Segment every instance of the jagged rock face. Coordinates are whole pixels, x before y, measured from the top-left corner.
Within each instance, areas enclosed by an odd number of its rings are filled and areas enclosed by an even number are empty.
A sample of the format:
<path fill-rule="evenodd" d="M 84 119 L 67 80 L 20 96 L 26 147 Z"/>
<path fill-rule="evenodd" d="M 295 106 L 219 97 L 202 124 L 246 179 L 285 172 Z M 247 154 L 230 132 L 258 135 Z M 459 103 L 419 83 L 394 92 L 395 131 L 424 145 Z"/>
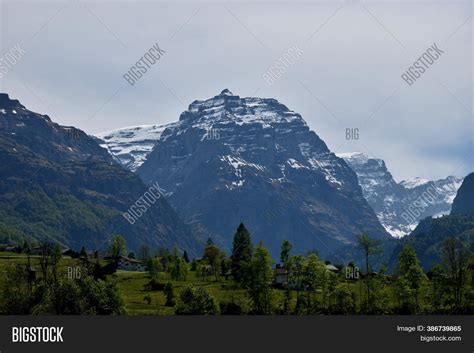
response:
<path fill-rule="evenodd" d="M 431 181 L 418 178 L 396 182 L 387 168 L 383 160 L 370 157 L 362 153 L 355 152 L 351 153 L 338 153 L 339 157 L 344 158 L 356 173 L 365 197 L 376 213 L 378 218 L 387 231 L 395 237 L 401 237 L 411 232 L 422 218 L 432 216 L 437 216 L 449 214 L 454 197 L 462 182 L 462 178 L 453 176 L 435 181 Z M 413 208 L 416 202 L 422 203 L 419 207 Z"/>
<path fill-rule="evenodd" d="M 185 221 L 195 225 L 199 232 L 207 234 L 226 248 L 230 248 L 233 234 L 239 223 L 243 222 L 252 234 L 254 241 L 263 241 L 275 257 L 279 252 L 280 243 L 285 239 L 292 241 L 297 252 L 316 248 L 322 255 L 342 245 L 354 243 L 358 233 L 365 232 L 375 237 L 383 238 L 388 236 L 363 196 L 355 174 L 347 164 L 328 150 L 327 146 L 314 132 L 310 131 L 302 117 L 274 99 L 241 98 L 224 89 L 221 94 L 205 101 L 194 101 L 181 116 L 178 123 L 164 130 L 153 151 L 137 172 L 146 183 L 158 182 L 169 194 L 169 200 Z"/>
<path fill-rule="evenodd" d="M 452 214 L 462 214 L 472 216 L 474 216 L 474 173 L 471 173 L 467 176 L 466 176 L 453 202 L 452 209 Z"/>
<path fill-rule="evenodd" d="M 94 139 L 76 128 L 61 126 L 51 121 L 49 117 L 28 110 L 16 100 L 11 100 L 5 93 L 0 96 L 0 242 L 32 238 L 41 241 L 46 238 L 58 241 L 63 245 L 79 249 L 83 245 L 92 250 L 105 247 L 107 239 L 114 234 L 120 234 L 124 236 L 130 249 L 136 249 L 142 242 L 153 248 L 176 245 L 195 254 L 201 249 L 201 244 L 189 233 L 188 229 L 163 197 L 159 198 L 135 224 L 129 224 L 121 215 L 141 197 L 147 188 L 137 176 L 118 165 L 105 149 L 101 148 Z"/>
<path fill-rule="evenodd" d="M 414 247 L 423 266 L 426 270 L 430 269 L 433 265 L 438 264 L 442 261 L 442 252 L 443 244 L 447 239 L 452 237 L 457 239 L 463 243 L 469 248 L 472 253 L 474 249 L 474 172 L 465 177 L 460 188 L 459 188 L 452 204 L 452 209 L 451 214 L 434 219 L 430 217 L 421 220 L 413 232 L 408 235 L 402 241 L 394 250 L 388 264 L 393 268 L 398 258 L 398 255 L 404 245 L 408 243 Z"/>

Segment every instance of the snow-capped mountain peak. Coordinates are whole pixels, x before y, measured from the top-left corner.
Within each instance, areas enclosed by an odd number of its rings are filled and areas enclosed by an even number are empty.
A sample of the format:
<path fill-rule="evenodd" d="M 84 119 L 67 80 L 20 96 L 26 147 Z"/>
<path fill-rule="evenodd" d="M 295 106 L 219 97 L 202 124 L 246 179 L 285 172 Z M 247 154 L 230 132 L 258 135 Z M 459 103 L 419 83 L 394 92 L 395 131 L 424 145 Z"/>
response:
<path fill-rule="evenodd" d="M 233 93 L 229 90 L 228 89 L 224 89 L 220 94 L 221 95 L 233 96 Z"/>
<path fill-rule="evenodd" d="M 203 231 L 215 240 L 222 239 L 222 246 L 230 247 L 235 222 L 244 222 L 256 235 L 256 241 L 263 240 L 269 243 L 273 255 L 278 253 L 281 239 L 289 238 L 300 250 L 310 244 L 325 254 L 343 244 L 353 243 L 357 234 L 364 231 L 380 238 L 388 236 L 362 194 L 356 175 L 350 167 L 327 148 L 326 144 L 307 125 L 300 115 L 272 98 L 242 97 L 225 90 L 210 99 L 193 101 L 187 110 L 181 114 L 176 128 L 164 130 L 152 151 L 137 171 L 138 175 L 147 183 L 159 182 L 170 194 L 169 200 L 188 223 L 199 225 L 198 232 Z"/>
<path fill-rule="evenodd" d="M 234 124 L 239 126 L 257 124 L 267 130 L 266 134 L 267 138 L 273 138 L 276 130 L 283 128 L 288 133 L 293 125 L 306 127 L 306 123 L 300 115 L 290 110 L 285 106 L 274 99 L 258 98 L 251 97 L 243 98 L 233 94 L 230 90 L 225 89 L 218 95 L 206 100 L 196 100 L 190 104 L 188 110 L 182 113 L 178 122 L 160 125 L 148 125 L 132 126 L 104 132 L 94 135 L 102 141 L 101 146 L 105 148 L 120 161 L 125 168 L 136 171 L 146 159 L 155 145 L 161 138 L 166 139 L 169 134 L 182 123 L 187 128 L 197 129 L 201 131 L 201 140 L 211 138 L 213 129 L 216 137 L 225 135 L 228 129 L 232 130 Z M 235 147 L 232 152 L 238 152 Z"/>
<path fill-rule="evenodd" d="M 444 179 L 432 181 L 416 177 L 397 183 L 387 168 L 383 160 L 371 157 L 361 152 L 337 153 L 337 155 L 345 160 L 356 173 L 365 197 L 376 213 L 381 223 L 390 234 L 395 237 L 402 237 L 411 232 L 416 226 L 419 220 L 429 216 L 437 217 L 449 213 L 456 193 L 462 183 L 462 177 L 450 176 Z M 409 214 L 418 216 L 409 223 L 402 215 L 412 209 L 416 205 L 422 205 L 416 211 Z M 428 191 L 431 197 L 426 197 Z M 412 217 L 405 217 L 411 220 Z"/>
<path fill-rule="evenodd" d="M 212 98 L 205 100 L 197 100 L 190 104 L 188 110 L 182 113 L 179 120 L 193 121 L 193 127 L 207 129 L 212 128 L 214 124 L 224 125 L 234 123 L 239 125 L 256 123 L 260 124 L 265 128 L 271 128 L 273 125 L 281 123 L 289 123 L 296 121 L 301 124 L 307 125 L 300 115 L 290 110 L 285 106 L 274 99 L 260 98 L 252 97 L 242 98 L 237 95 L 233 95 L 229 90 L 225 89 L 218 95 Z"/>

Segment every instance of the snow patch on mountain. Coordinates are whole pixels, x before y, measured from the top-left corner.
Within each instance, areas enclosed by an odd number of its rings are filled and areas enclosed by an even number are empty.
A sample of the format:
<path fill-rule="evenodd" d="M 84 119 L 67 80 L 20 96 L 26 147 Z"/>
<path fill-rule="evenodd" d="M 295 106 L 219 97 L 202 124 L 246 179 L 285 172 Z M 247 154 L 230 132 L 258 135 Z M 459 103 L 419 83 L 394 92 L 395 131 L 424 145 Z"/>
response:
<path fill-rule="evenodd" d="M 148 155 L 152 150 L 156 143 L 167 128 L 175 128 L 180 123 L 171 123 L 162 125 L 144 125 L 127 127 L 96 134 L 95 136 L 101 140 L 100 146 L 107 149 L 112 155 L 116 157 L 123 166 L 127 169 L 134 171 L 145 161 Z"/>
<path fill-rule="evenodd" d="M 303 165 L 299 162 L 296 160 L 292 158 L 289 158 L 287 162 L 290 167 L 296 169 L 307 168 L 309 168 Z"/>
<path fill-rule="evenodd" d="M 231 166 L 233 167 L 235 176 L 240 177 L 238 178 L 242 177 L 242 168 L 249 167 L 255 169 L 256 171 L 263 172 L 265 168 L 260 165 L 254 163 L 248 162 L 241 158 L 230 155 L 226 155 L 221 157 L 221 161 L 226 162 Z"/>
<path fill-rule="evenodd" d="M 414 177 L 416 178 L 407 179 L 400 182 L 400 184 L 404 186 L 405 188 L 410 189 L 423 185 L 427 184 L 429 181 L 429 180 L 422 178 L 418 177 Z"/>

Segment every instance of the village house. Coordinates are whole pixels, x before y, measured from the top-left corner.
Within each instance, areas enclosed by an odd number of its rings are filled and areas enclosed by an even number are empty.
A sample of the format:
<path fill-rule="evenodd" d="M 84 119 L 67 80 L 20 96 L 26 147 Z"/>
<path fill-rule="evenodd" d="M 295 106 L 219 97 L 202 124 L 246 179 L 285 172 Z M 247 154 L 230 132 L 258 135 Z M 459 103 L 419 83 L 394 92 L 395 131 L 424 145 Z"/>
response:
<path fill-rule="evenodd" d="M 277 264 L 275 268 L 274 269 L 274 285 L 277 287 L 286 287 L 287 283 L 287 278 L 288 278 L 286 269 L 280 264 Z M 331 264 L 326 264 L 326 269 L 332 273 L 337 274 L 339 273 L 339 269 L 335 266 Z M 293 287 L 291 283 L 290 282 L 290 287 Z"/>
<path fill-rule="evenodd" d="M 331 264 L 326 264 L 326 268 L 331 272 L 336 274 L 339 273 L 339 269 L 335 266 Z"/>
<path fill-rule="evenodd" d="M 20 248 L 16 246 L 6 246 L 4 249 L 4 251 L 9 252 L 19 252 L 20 250 Z"/>
<path fill-rule="evenodd" d="M 133 259 L 121 256 L 118 260 L 117 263 L 117 268 L 118 270 L 137 271 L 146 271 L 146 267 L 140 261 Z"/>
<path fill-rule="evenodd" d="M 287 273 L 285 268 L 279 264 L 277 264 L 274 270 L 274 282 L 275 286 L 279 287 L 283 287 L 286 286 L 287 278 Z"/>
<path fill-rule="evenodd" d="M 49 249 L 49 247 L 37 246 L 30 248 L 30 255 L 42 255 L 45 250 L 48 251 Z"/>
<path fill-rule="evenodd" d="M 61 250 L 61 255 L 64 256 L 68 256 L 72 258 L 76 258 L 80 255 L 78 253 L 73 250 L 69 248 L 68 248 Z"/>
<path fill-rule="evenodd" d="M 89 253 L 89 257 L 94 258 L 100 260 L 106 259 L 108 256 L 109 255 L 106 251 L 96 250 L 97 251 L 92 251 Z"/>

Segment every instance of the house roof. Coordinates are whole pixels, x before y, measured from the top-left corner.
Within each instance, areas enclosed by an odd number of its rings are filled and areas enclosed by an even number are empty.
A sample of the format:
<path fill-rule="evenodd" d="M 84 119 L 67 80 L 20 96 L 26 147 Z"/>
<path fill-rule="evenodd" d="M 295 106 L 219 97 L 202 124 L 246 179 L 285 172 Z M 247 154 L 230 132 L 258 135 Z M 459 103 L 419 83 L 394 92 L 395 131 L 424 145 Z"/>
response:
<path fill-rule="evenodd" d="M 338 268 L 331 264 L 327 264 L 326 266 L 328 270 L 333 271 L 339 271 L 339 270 Z"/>
<path fill-rule="evenodd" d="M 282 267 L 277 267 L 274 269 L 275 273 L 275 274 L 280 275 L 285 275 L 286 273 L 286 269 Z"/>
<path fill-rule="evenodd" d="M 134 263 L 142 264 L 141 263 L 141 261 L 140 261 L 126 257 L 121 256 L 120 259 L 122 259 L 129 262 Z"/>

